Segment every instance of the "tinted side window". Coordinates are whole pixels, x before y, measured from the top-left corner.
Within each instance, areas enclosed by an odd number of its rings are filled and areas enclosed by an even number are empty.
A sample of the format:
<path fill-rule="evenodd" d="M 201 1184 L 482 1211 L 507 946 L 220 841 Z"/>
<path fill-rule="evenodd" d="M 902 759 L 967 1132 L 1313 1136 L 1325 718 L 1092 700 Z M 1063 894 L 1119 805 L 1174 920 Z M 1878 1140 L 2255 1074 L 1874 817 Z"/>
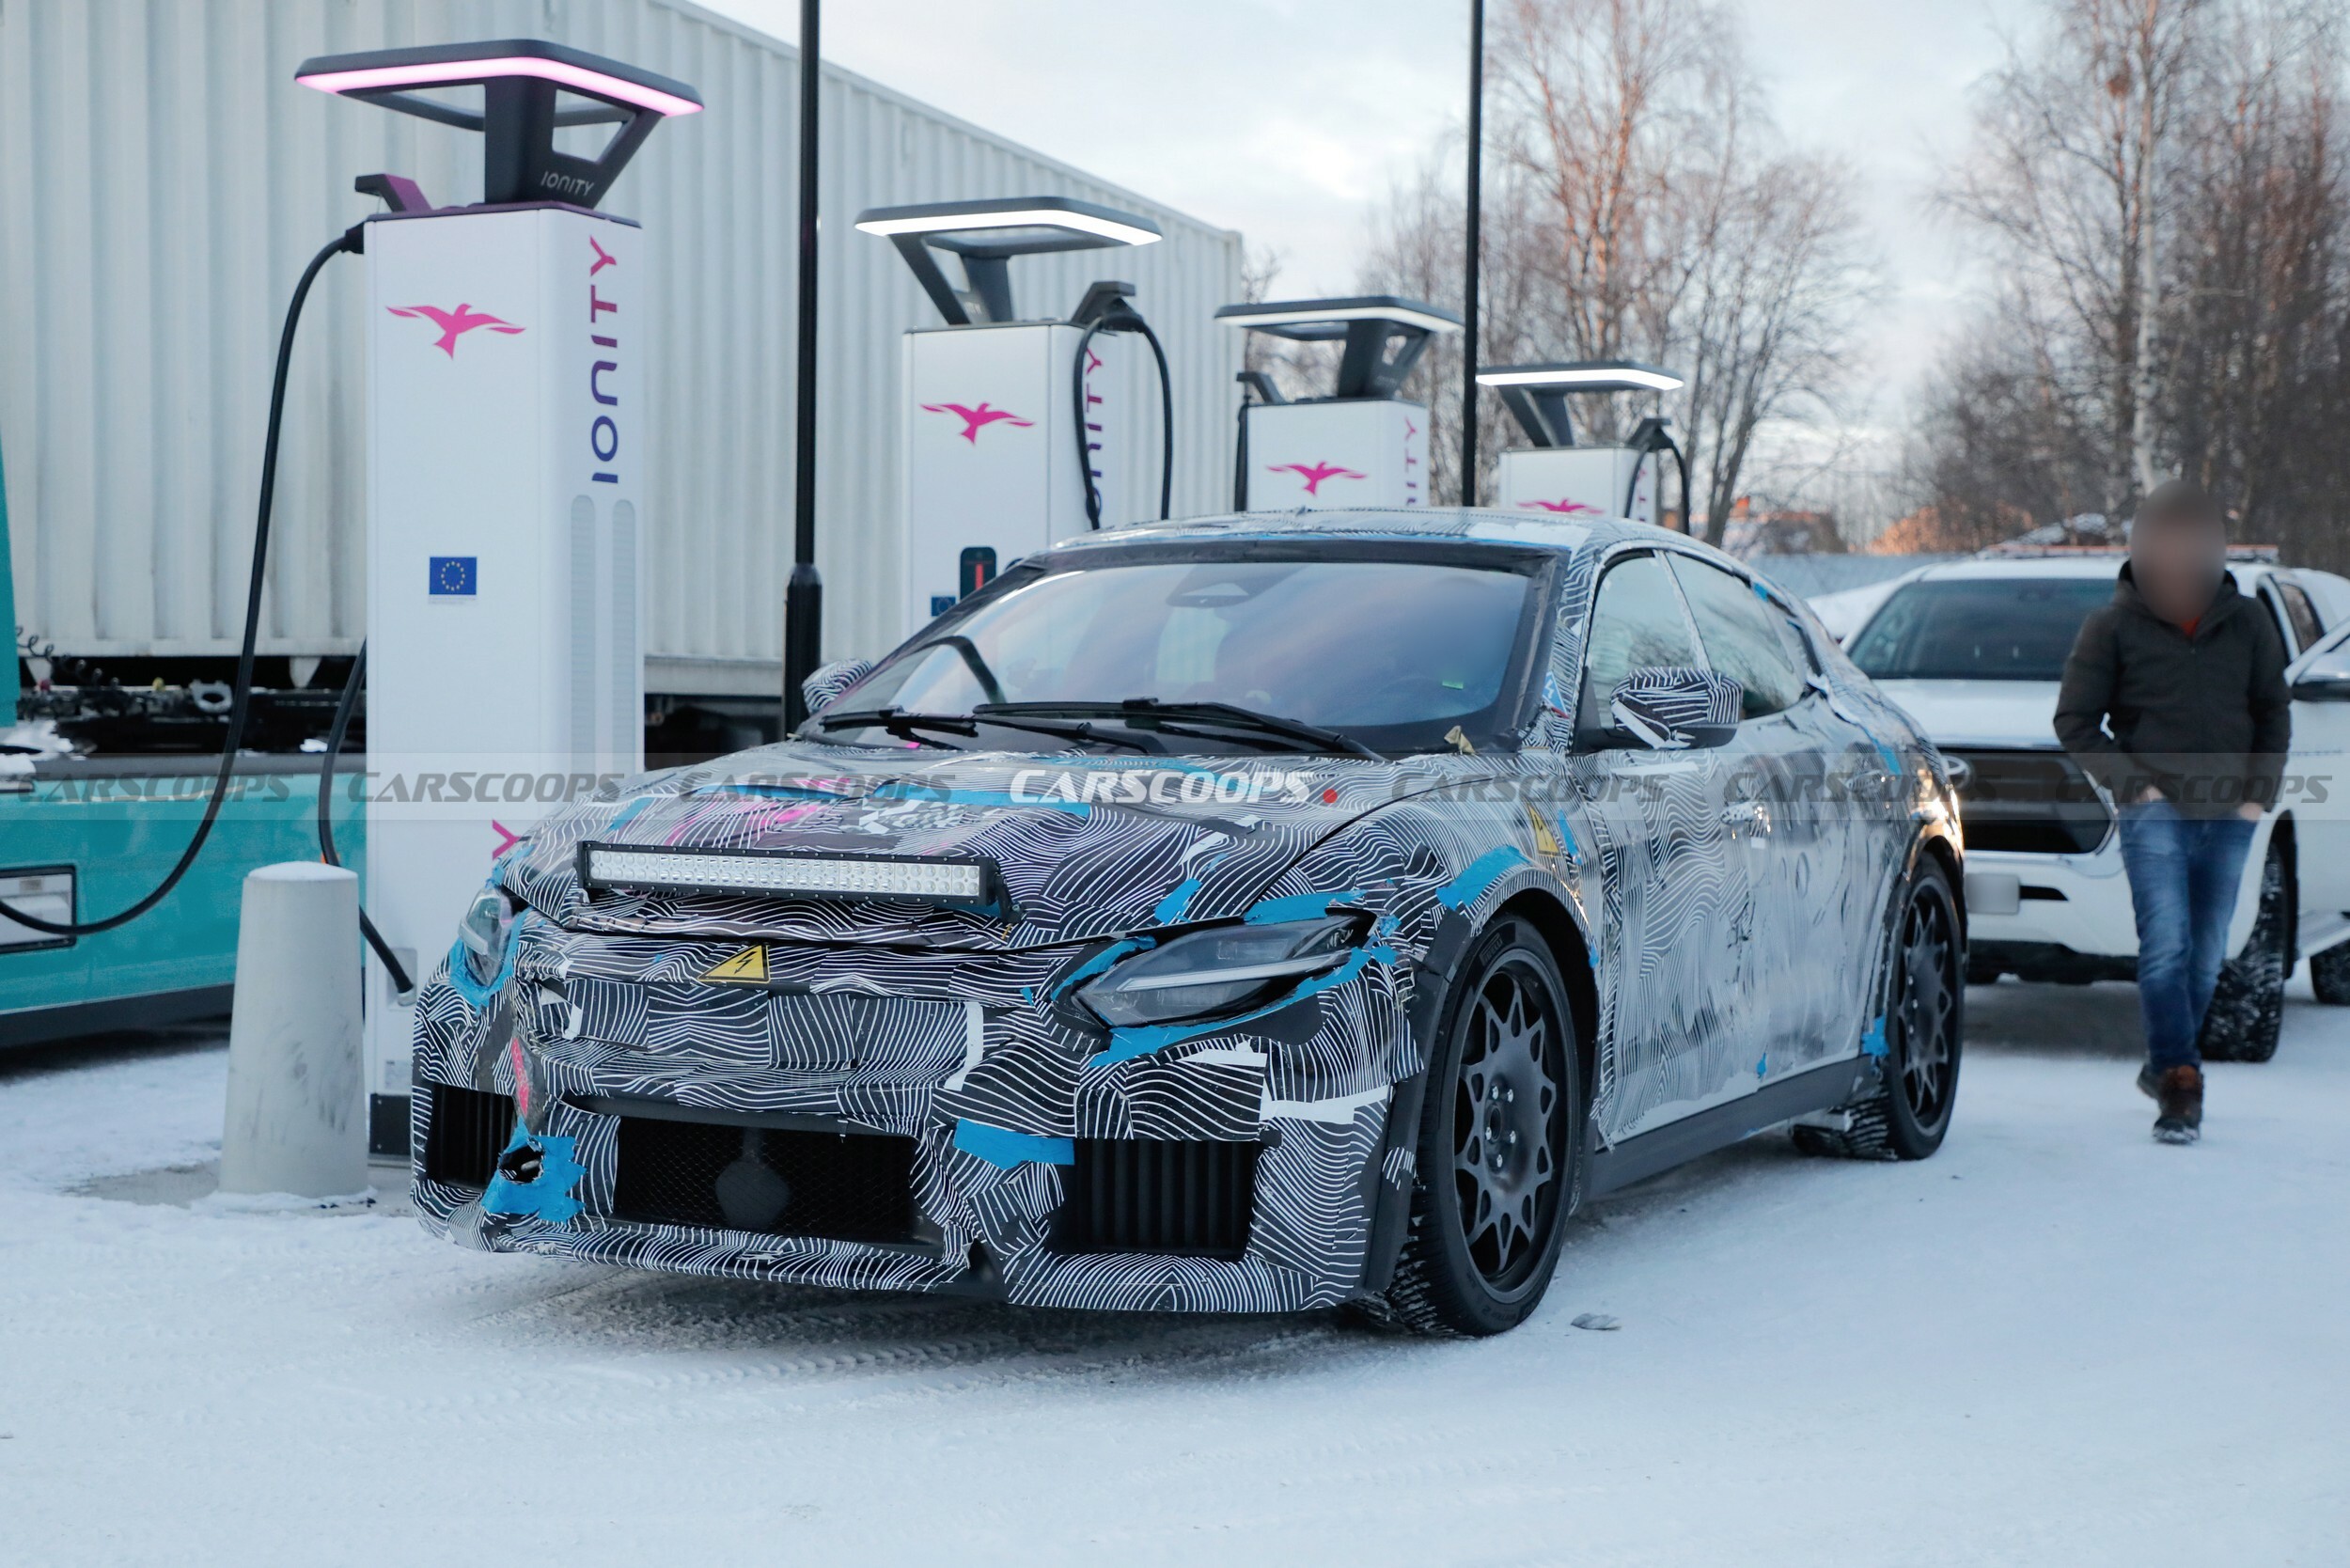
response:
<path fill-rule="evenodd" d="M 2291 625 L 2295 643 L 2298 651 L 2305 651 L 2313 646 L 2323 634 L 2322 624 L 2308 592 L 2297 584 L 2280 581 L 2276 585 Z"/>
<path fill-rule="evenodd" d="M 1676 556 L 1672 568 L 1686 596 L 1712 668 L 1740 682 L 1744 691 L 1743 713 L 1748 718 L 1778 713 L 1798 701 L 1806 689 L 1803 672 L 1790 645 L 1784 620 L 1746 581 L 1697 560 Z"/>
<path fill-rule="evenodd" d="M 1702 662 L 1668 568 L 1656 557 L 1642 555 L 1615 563 L 1601 581 L 1584 652 L 1580 724 L 1587 729 L 1606 728 L 1610 722 L 1608 702 L 1616 686 L 1636 667 L 1700 666 Z"/>

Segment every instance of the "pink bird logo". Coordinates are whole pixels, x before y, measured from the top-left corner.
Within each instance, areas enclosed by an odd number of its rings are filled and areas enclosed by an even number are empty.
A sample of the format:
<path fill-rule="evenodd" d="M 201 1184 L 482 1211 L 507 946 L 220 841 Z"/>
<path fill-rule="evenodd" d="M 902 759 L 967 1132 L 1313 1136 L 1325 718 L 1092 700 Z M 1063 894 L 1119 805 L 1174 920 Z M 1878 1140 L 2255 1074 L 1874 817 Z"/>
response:
<path fill-rule="evenodd" d="M 1331 478 L 1361 479 L 1367 478 L 1366 474 L 1325 463 L 1318 462 L 1312 464 L 1292 463 L 1267 466 L 1269 472 L 1295 472 L 1305 480 L 1306 493 L 1310 496 L 1317 495 L 1320 484 Z"/>
<path fill-rule="evenodd" d="M 490 824 L 493 831 L 497 835 L 499 841 L 493 849 L 491 857 L 494 860 L 509 851 L 522 841 L 521 836 L 505 827 L 502 823 L 493 819 Z"/>
<path fill-rule="evenodd" d="M 929 404 L 919 405 L 926 411 L 951 415 L 963 420 L 964 427 L 961 432 L 962 438 L 975 446 L 978 432 L 983 428 L 1000 422 L 1014 428 L 1029 428 L 1034 423 L 1004 410 L 993 408 L 987 401 L 983 401 L 975 408 L 955 403 Z"/>
<path fill-rule="evenodd" d="M 396 316 L 426 319 L 441 329 L 441 335 L 435 345 L 453 359 L 457 339 L 470 331 L 486 328 L 504 335 L 519 334 L 526 330 L 494 316 L 474 311 L 469 304 L 462 303 L 451 312 L 429 306 L 387 308 Z"/>
<path fill-rule="evenodd" d="M 1521 509 L 1535 509 L 1556 513 L 1598 512 L 1600 509 L 1572 500 L 1546 501 L 1543 500 L 1527 500 L 1517 503 Z"/>

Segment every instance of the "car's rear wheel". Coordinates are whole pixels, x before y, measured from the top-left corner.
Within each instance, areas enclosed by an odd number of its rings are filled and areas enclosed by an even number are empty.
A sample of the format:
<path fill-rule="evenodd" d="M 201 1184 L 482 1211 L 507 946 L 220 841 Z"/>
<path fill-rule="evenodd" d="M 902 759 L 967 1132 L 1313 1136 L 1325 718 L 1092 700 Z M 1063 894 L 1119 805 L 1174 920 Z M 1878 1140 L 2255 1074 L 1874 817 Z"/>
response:
<path fill-rule="evenodd" d="M 2200 1054 L 2208 1060 L 2263 1062 L 2274 1058 L 2281 1031 L 2284 989 L 2291 966 L 2288 901 L 2290 893 L 2285 844 L 2273 834 L 2262 869 L 2258 915 L 2243 951 L 2223 964 L 2201 1032 Z"/>
<path fill-rule="evenodd" d="M 1893 933 L 1883 1016 L 1885 1049 L 1877 1089 L 1831 1115 L 1832 1125 L 1799 1124 L 1792 1130 L 1795 1142 L 1806 1152 L 1883 1160 L 1918 1160 L 1933 1155 L 1947 1135 L 1954 1106 L 1962 1046 L 1966 963 L 1964 933 L 1948 876 L 1937 860 L 1925 855 L 1910 878 Z"/>
<path fill-rule="evenodd" d="M 1548 1286 L 1581 1185 L 1583 1103 L 1577 1043 L 1565 985 L 1545 941 L 1529 922 L 1506 916 L 1478 943 L 1453 989 L 1427 1071 L 1409 1230 L 1386 1301 L 1392 1317 L 1420 1333 L 1488 1336 L 1512 1327 L 1531 1312 Z"/>

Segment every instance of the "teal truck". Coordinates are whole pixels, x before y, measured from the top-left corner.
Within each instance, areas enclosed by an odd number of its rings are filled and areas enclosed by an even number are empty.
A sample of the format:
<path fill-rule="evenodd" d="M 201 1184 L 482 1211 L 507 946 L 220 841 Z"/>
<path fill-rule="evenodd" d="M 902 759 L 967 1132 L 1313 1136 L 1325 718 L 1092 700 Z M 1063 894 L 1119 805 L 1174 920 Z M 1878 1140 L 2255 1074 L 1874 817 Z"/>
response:
<path fill-rule="evenodd" d="M 218 763 L 217 755 L 186 750 L 192 736 L 208 733 L 216 697 L 170 686 L 93 694 L 84 702 L 21 683 L 22 664 L 12 649 L 0 687 L 0 901 L 44 919 L 93 919 L 120 910 L 153 889 L 176 861 L 202 816 Z M 77 936 L 54 936 L 0 917 L 0 1048 L 227 1013 L 232 990 L 243 878 L 259 865 L 319 857 L 316 814 L 321 757 L 290 747 L 280 754 L 247 752 L 239 761 L 213 833 L 186 877 L 152 911 L 112 931 Z M 355 868 L 364 864 L 363 759 L 340 758 L 331 806 L 339 857 Z M 60 722 L 57 729 L 98 744 L 58 756 L 9 730 L 21 715 L 64 707 L 97 715 L 86 723 Z M 4 476 L 0 474 L 0 622 L 16 627 Z M 281 745 L 319 712 L 331 713 L 334 693 L 324 690 L 280 708 L 306 722 L 270 726 L 263 733 Z M 141 735 L 162 736 L 179 750 L 140 750 Z"/>

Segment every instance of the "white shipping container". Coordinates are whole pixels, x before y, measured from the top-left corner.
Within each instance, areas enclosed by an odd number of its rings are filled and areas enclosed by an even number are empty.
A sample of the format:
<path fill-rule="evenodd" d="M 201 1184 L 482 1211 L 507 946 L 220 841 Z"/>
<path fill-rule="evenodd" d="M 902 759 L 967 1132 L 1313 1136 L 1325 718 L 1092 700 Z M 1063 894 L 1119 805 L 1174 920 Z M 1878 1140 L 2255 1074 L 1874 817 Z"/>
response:
<path fill-rule="evenodd" d="M 770 697 L 778 687 L 782 589 L 791 557 L 797 54 L 791 47 L 679 0 L 0 0 L 0 418 L 19 620 L 29 633 L 82 656 L 233 654 L 241 628 L 271 368 L 286 297 L 314 250 L 378 206 L 351 189 L 357 174 L 410 175 L 440 205 L 480 199 L 479 137 L 296 86 L 293 70 L 310 55 L 499 37 L 548 37 L 694 85 L 708 111 L 660 125 L 602 207 L 647 225 L 658 336 L 645 380 L 654 409 L 647 528 L 647 688 L 658 692 Z M 1023 315 L 1065 315 L 1093 278 L 1126 278 L 1168 349 L 1177 404 L 1177 516 L 1228 506 L 1240 337 L 1210 320 L 1240 294 L 1241 240 L 844 71 L 827 67 L 822 108 L 820 528 L 827 656 L 877 653 L 896 640 L 900 333 L 937 318 L 889 244 L 852 227 L 866 206 L 1040 194 L 1073 196 L 1149 214 L 1167 237 L 1150 247 L 1030 258 L 1012 264 Z M 304 321 L 290 390 L 260 649 L 289 654 L 349 653 L 364 635 L 361 267 L 330 262 Z M 1147 434 L 1110 498 L 1113 517 L 1156 512 L 1155 376 L 1139 352 L 1127 356 Z"/>

